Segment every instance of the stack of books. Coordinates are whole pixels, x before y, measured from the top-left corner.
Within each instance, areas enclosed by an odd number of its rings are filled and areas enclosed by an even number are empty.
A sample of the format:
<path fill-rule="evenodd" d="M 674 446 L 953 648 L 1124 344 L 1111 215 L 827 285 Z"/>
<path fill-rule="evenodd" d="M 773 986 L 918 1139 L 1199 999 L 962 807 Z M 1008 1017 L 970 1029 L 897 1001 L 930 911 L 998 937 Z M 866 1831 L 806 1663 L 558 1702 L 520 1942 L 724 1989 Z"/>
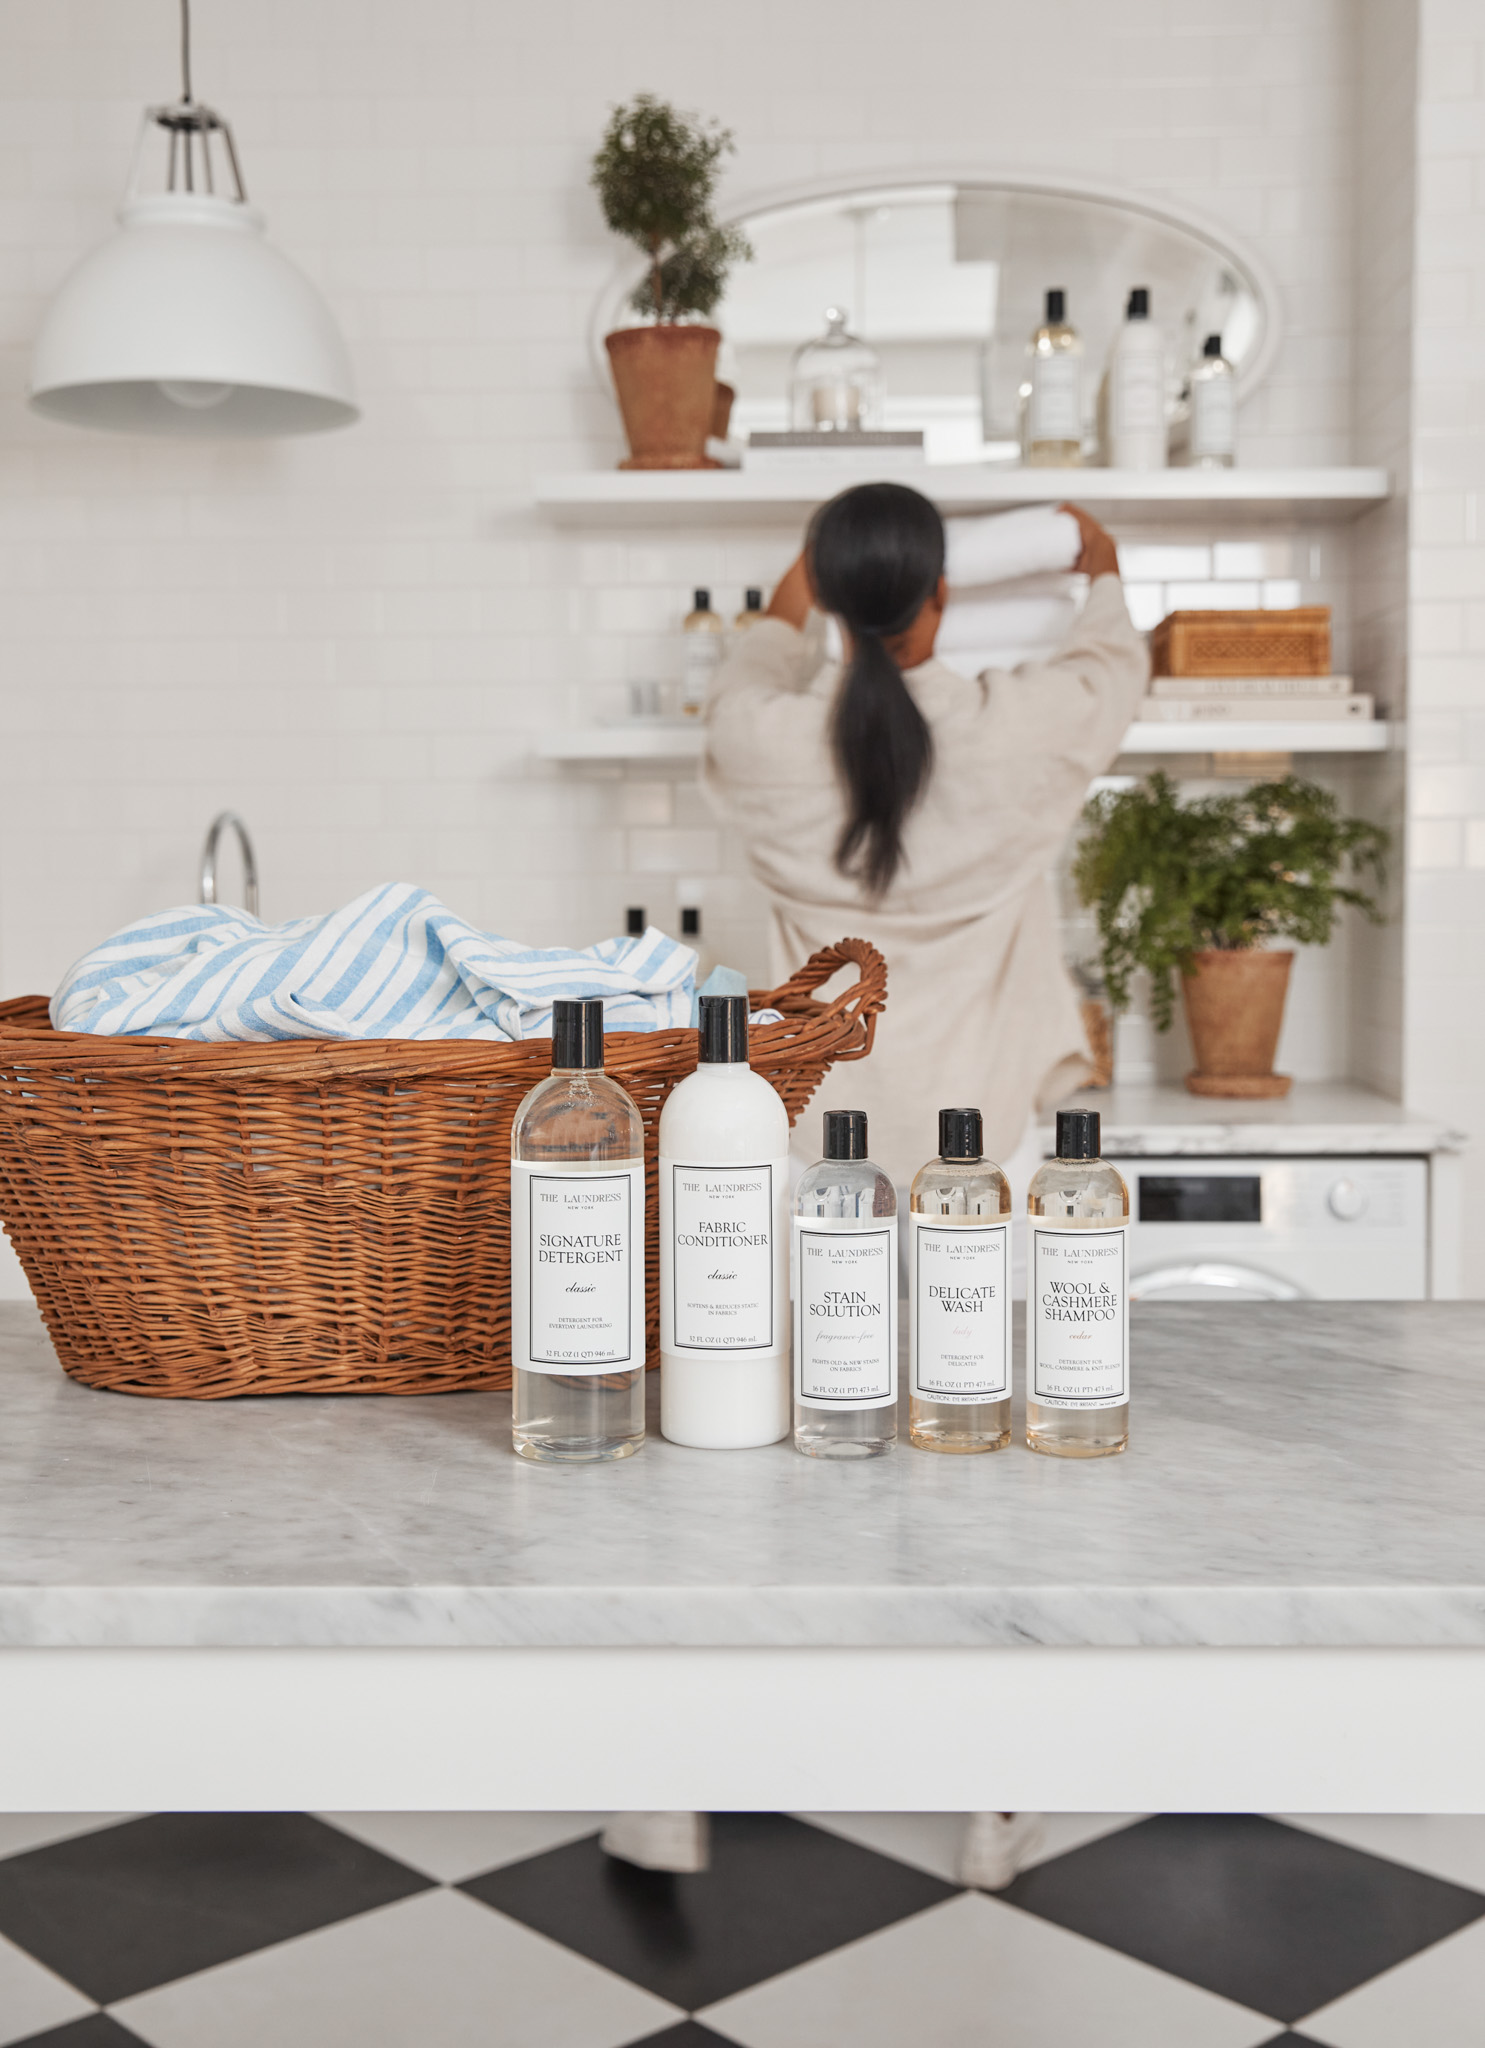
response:
<path fill-rule="evenodd" d="M 1141 705 L 1137 716 L 1146 721 L 1296 721 L 1354 719 L 1369 720 L 1375 715 L 1372 696 L 1355 692 L 1350 675 L 1224 677 L 1158 676 L 1152 680 L 1149 695 Z"/>

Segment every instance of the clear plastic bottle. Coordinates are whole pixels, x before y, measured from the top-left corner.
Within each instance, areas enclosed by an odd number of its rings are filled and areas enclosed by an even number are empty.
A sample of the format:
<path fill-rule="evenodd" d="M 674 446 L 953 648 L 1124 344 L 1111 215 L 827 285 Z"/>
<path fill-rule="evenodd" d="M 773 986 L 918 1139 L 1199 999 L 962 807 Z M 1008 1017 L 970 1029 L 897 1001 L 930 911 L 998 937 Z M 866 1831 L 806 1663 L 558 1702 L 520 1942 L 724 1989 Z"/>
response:
<path fill-rule="evenodd" d="M 1083 420 L 1083 345 L 1080 335 L 1065 319 L 1065 293 L 1058 288 L 1047 291 L 1044 322 L 1033 332 L 1027 347 L 1028 363 L 1022 390 L 1021 429 L 1023 460 L 1026 466 L 1068 467 L 1081 464 Z"/>
<path fill-rule="evenodd" d="M 1079 1110 L 1056 1113 L 1056 1158 L 1040 1167 L 1028 1194 L 1027 1441 L 1033 1451 L 1070 1458 L 1094 1458 L 1118 1454 L 1127 1448 L 1129 1408 L 1128 1271 L 1129 1190 L 1114 1166 L 1099 1158 L 1100 1120 L 1098 1112 Z"/>
<path fill-rule="evenodd" d="M 807 1456 L 862 1459 L 889 1451 L 897 1436 L 897 1227 L 895 1190 L 889 1176 L 867 1157 L 867 1118 L 862 1111 L 829 1111 L 824 1116 L 824 1158 L 805 1173 L 796 1195 L 793 1228 L 794 1342 L 794 1443 Z"/>
<path fill-rule="evenodd" d="M 518 1455 L 541 1462 L 582 1463 L 621 1458 L 639 1450 L 645 1439 L 645 1203 L 642 1116 L 625 1090 L 603 1072 L 603 1007 L 600 999 L 553 1004 L 553 1073 L 529 1092 L 516 1112 L 511 1139 L 511 1217 L 513 1444 Z"/>
<path fill-rule="evenodd" d="M 742 633 L 764 620 L 763 601 L 763 592 L 760 588 L 750 587 L 745 590 L 743 609 L 735 615 L 732 626 L 733 633 Z"/>
<path fill-rule="evenodd" d="M 710 590 L 699 588 L 693 592 L 693 608 L 683 622 L 683 671 L 681 695 L 681 710 L 684 716 L 700 718 L 705 709 L 711 679 L 723 657 L 725 631 L 722 619 L 711 609 Z"/>
<path fill-rule="evenodd" d="M 1202 354 L 1190 378 L 1188 440 L 1190 465 L 1201 468 L 1232 468 L 1235 459 L 1236 379 L 1233 365 L 1223 356 L 1221 335 L 1207 335 Z"/>
<path fill-rule="evenodd" d="M 910 1355 L 910 1440 L 916 1448 L 949 1453 L 991 1452 L 1009 1445 L 1011 1433 L 1010 1185 L 997 1164 L 984 1158 L 982 1116 L 978 1109 L 946 1109 L 939 1111 L 939 1155 L 917 1174 L 910 1192 L 908 1264 Z"/>

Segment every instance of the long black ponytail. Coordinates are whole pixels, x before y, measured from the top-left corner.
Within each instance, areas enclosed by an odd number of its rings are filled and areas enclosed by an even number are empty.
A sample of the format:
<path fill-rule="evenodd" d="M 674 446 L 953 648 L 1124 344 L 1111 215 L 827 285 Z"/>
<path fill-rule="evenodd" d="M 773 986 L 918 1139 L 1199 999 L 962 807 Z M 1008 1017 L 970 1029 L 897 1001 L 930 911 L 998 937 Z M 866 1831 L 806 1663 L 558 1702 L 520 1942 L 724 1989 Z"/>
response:
<path fill-rule="evenodd" d="M 853 486 L 820 508 L 811 524 L 806 553 L 818 603 L 837 618 L 850 638 L 851 654 L 833 712 L 832 747 L 846 796 L 847 818 L 835 855 L 837 870 L 862 882 L 874 897 L 886 891 L 902 862 L 902 825 L 921 795 L 933 763 L 932 734 L 884 642 L 907 629 L 937 586 L 944 569 L 945 537 L 940 513 L 923 495 L 903 485 L 885 482 Z"/>

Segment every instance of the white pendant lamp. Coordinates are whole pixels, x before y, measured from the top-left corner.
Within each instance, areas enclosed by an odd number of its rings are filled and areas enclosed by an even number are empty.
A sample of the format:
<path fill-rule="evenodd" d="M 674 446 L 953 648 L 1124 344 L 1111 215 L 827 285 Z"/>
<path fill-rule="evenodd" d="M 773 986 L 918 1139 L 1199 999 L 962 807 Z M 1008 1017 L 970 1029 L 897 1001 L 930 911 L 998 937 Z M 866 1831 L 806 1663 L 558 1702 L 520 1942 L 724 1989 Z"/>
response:
<path fill-rule="evenodd" d="M 183 92 L 179 102 L 146 110 L 117 234 L 84 258 L 65 280 L 35 341 L 29 401 L 32 409 L 52 419 L 103 430 L 200 438 L 286 436 L 348 425 L 359 416 L 346 348 L 329 309 L 304 274 L 264 239 L 262 215 L 249 206 L 230 127 L 222 117 L 192 99 L 189 0 L 181 0 Z M 166 192 L 142 197 L 136 187 L 144 142 L 153 127 L 169 135 Z M 217 195 L 212 151 L 218 137 L 235 190 L 232 197 Z"/>

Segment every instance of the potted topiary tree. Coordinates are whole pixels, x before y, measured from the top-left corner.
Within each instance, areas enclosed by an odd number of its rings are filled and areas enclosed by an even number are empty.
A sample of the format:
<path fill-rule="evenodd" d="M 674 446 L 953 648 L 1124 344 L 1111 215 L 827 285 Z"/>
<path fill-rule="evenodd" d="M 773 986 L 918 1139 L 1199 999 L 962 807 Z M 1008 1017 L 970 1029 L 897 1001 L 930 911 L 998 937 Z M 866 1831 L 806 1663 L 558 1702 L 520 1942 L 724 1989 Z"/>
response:
<path fill-rule="evenodd" d="M 1331 938 L 1341 905 L 1350 905 L 1376 923 L 1382 912 L 1364 878 L 1381 885 L 1388 835 L 1365 820 L 1343 816 L 1329 791 L 1294 776 L 1184 803 L 1170 777 L 1155 772 L 1143 785 L 1094 797 L 1084 810 L 1084 831 L 1073 866 L 1080 899 L 1096 911 L 1108 997 L 1114 1010 L 1127 1009 L 1134 970 L 1149 971 L 1153 1020 L 1162 1032 L 1171 1026 L 1178 973 L 1197 1064 L 1185 1086 L 1203 1096 L 1274 1097 L 1288 1093 L 1290 1078 L 1273 1072 L 1293 952 L 1267 949 L 1279 937 L 1322 946 Z"/>
<path fill-rule="evenodd" d="M 715 369 L 720 334 L 704 322 L 720 300 L 731 264 L 752 257 L 742 232 L 715 222 L 712 201 L 720 159 L 734 147 L 731 132 L 645 93 L 614 109 L 593 162 L 591 178 L 609 228 L 638 244 L 647 258 L 646 273 L 628 303 L 648 324 L 615 331 L 604 338 L 631 453 L 621 468 L 678 469 L 715 467 L 704 448 L 718 402 Z"/>

